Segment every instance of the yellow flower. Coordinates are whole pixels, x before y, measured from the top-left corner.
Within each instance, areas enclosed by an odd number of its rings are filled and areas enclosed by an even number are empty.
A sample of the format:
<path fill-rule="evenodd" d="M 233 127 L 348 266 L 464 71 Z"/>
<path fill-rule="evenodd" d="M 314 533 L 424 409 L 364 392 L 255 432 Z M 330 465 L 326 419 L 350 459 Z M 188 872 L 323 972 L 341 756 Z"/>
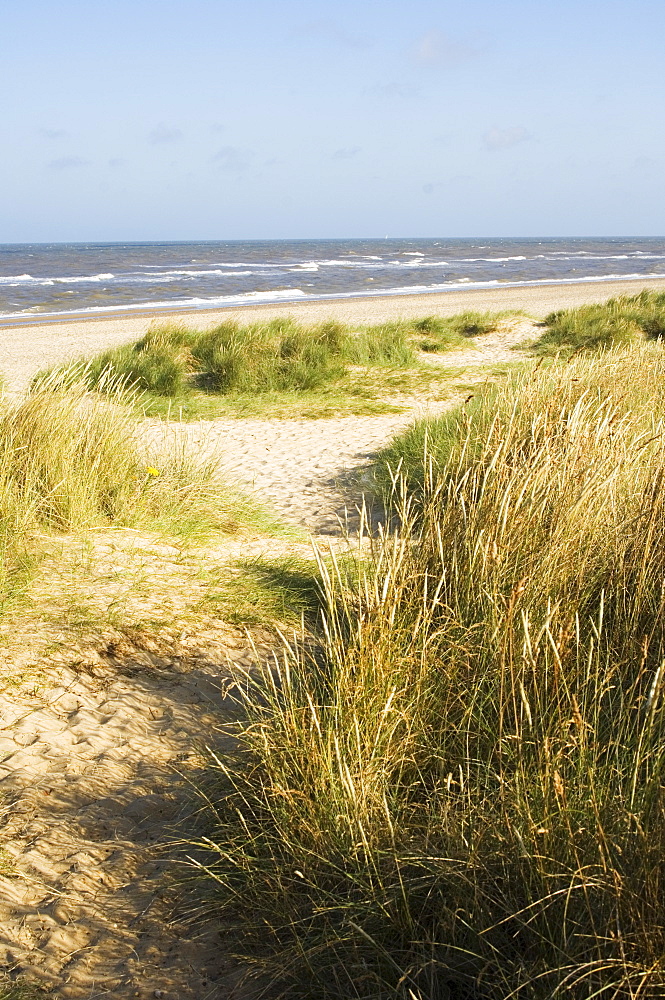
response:
<path fill-rule="evenodd" d="M 160 475 L 160 474 L 159 470 L 154 467 L 150 466 L 146 469 L 147 474 L 150 476 L 156 477 Z"/>

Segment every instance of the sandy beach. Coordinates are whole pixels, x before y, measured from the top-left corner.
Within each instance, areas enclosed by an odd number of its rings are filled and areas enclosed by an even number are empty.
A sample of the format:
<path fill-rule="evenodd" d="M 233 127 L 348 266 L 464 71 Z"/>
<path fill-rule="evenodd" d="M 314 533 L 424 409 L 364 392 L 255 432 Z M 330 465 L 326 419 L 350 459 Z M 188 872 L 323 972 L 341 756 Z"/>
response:
<path fill-rule="evenodd" d="M 3 342 L 0 369 L 6 388 L 12 392 L 23 390 L 37 371 L 70 359 L 75 359 L 140 337 L 153 322 L 177 321 L 201 328 L 230 319 L 247 322 L 289 315 L 304 323 L 316 323 L 332 318 L 345 323 L 369 324 L 432 314 L 448 316 L 467 310 L 487 311 L 522 310 L 538 319 L 557 309 L 604 301 L 614 296 L 635 294 L 643 289 L 665 290 L 664 278 L 497 288 L 454 292 L 331 299 L 208 311 L 168 312 L 150 310 L 108 314 L 103 319 L 73 316 L 42 323 L 16 321 L 0 323 L 0 334 Z"/>

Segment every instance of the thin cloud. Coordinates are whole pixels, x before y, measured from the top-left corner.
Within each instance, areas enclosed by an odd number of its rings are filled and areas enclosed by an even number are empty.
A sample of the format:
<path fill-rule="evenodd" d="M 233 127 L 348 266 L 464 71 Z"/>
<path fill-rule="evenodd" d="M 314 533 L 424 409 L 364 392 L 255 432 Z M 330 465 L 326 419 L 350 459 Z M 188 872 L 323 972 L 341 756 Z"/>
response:
<path fill-rule="evenodd" d="M 494 127 L 484 134 L 483 139 L 484 148 L 490 151 L 496 151 L 513 147 L 522 142 L 532 139 L 531 135 L 525 127 L 521 126 L 513 126 L 503 129 Z"/>
<path fill-rule="evenodd" d="M 419 64 L 425 66 L 443 67 L 454 66 L 478 56 L 479 51 L 466 43 L 454 39 L 437 30 L 433 29 L 421 36 L 414 46 L 411 53 L 413 59 Z"/>
<path fill-rule="evenodd" d="M 251 151 L 245 150 L 238 147 L 228 145 L 220 148 L 213 157 L 213 162 L 222 170 L 229 173 L 242 173 L 249 169 L 253 155 Z"/>
<path fill-rule="evenodd" d="M 361 151 L 361 147 L 357 146 L 350 147 L 345 147 L 337 149 L 332 155 L 330 159 L 337 160 L 341 160 L 350 159 L 356 156 Z"/>
<path fill-rule="evenodd" d="M 169 126 L 164 123 L 160 123 L 148 134 L 148 141 L 153 145 L 173 143 L 182 139 L 182 134 L 181 130 Z"/>
<path fill-rule="evenodd" d="M 69 133 L 63 129 L 41 128 L 37 130 L 42 137 L 51 140 L 56 140 L 69 137 Z"/>
<path fill-rule="evenodd" d="M 297 35 L 314 38 L 345 48 L 366 48 L 370 43 L 368 36 L 356 34 L 348 31 L 333 20 L 325 19 L 318 19 L 299 26 L 294 33 Z"/>
<path fill-rule="evenodd" d="M 78 156 L 67 156 L 49 161 L 47 165 L 49 169 L 61 171 L 64 170 L 79 168 L 88 165 L 90 161 L 87 160 Z"/>

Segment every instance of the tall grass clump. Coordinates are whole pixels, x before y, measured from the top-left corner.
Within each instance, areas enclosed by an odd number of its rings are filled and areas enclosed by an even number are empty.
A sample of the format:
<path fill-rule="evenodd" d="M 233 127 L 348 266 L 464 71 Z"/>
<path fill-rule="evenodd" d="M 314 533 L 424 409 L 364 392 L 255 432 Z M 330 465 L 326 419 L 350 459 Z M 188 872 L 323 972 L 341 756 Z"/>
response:
<path fill-rule="evenodd" d="M 289 646 L 271 668 L 237 681 L 246 721 L 239 723 L 237 756 L 216 762 L 215 819 L 203 868 L 226 915 L 240 914 L 274 956 L 261 966 L 270 986 L 288 996 L 482 1000 L 665 996 L 665 634 L 665 360 L 659 347 L 641 347 L 519 375 L 446 421 L 419 425 L 420 455 L 408 447 L 393 469 L 399 530 L 378 540 L 356 583 L 321 566 L 326 603 L 318 649 L 312 655 Z"/>
<path fill-rule="evenodd" d="M 265 326 L 243 328 L 231 323 L 221 324 L 207 332 L 198 335 L 192 347 L 192 353 L 205 383 L 218 392 L 262 392 L 294 389 L 303 391 L 317 388 L 339 378 L 343 372 L 336 331 L 327 328 L 304 329 L 291 322 L 274 322 Z"/>
<path fill-rule="evenodd" d="M 88 391 L 85 381 L 73 382 L 71 370 L 63 380 L 56 376 L 42 380 L 20 403 L 5 404 L 0 413 L 0 553 L 5 588 L 39 535 L 51 531 L 70 531 L 106 525 L 130 525 L 178 532 L 233 527 L 244 513 L 223 487 L 213 462 L 197 462 L 175 442 L 149 448 L 142 445 L 129 405 L 134 397 L 121 382 L 106 382 L 106 395 Z"/>
<path fill-rule="evenodd" d="M 358 331 L 354 336 L 347 336 L 344 345 L 344 357 L 350 363 L 363 366 L 373 366 L 412 367 L 415 362 L 414 348 L 409 336 L 410 330 L 407 324 L 396 322 L 383 324 Z"/>
<path fill-rule="evenodd" d="M 175 397 L 183 394 L 188 387 L 188 376 L 192 369 L 192 356 L 189 349 L 193 337 L 185 328 L 175 325 L 165 325 L 153 328 L 134 344 L 125 345 L 105 351 L 91 359 L 85 366 L 86 381 L 90 388 L 99 388 L 107 382 L 110 373 L 112 386 L 120 379 L 139 391 L 144 391 L 167 397 Z"/>
<path fill-rule="evenodd" d="M 191 330 L 175 324 L 154 326 L 137 342 L 110 349 L 90 359 L 59 370 L 58 377 L 74 383 L 84 378 L 88 388 L 102 391 L 119 380 L 136 391 L 167 399 L 181 399 L 200 391 L 210 394 L 233 395 L 317 392 L 340 382 L 351 365 L 366 367 L 412 367 L 417 363 L 414 347 L 418 347 L 422 332 L 406 321 L 353 330 L 333 320 L 310 327 L 301 326 L 288 316 L 267 322 L 242 326 L 230 320 L 203 331 Z M 35 385 L 49 377 L 47 373 L 36 376 Z"/>
<path fill-rule="evenodd" d="M 423 339 L 420 346 L 423 350 L 432 351 L 448 350 L 454 348 L 468 347 L 468 339 L 486 334 L 495 330 L 500 319 L 507 314 L 475 311 L 466 311 L 449 317 L 433 316 L 428 316 L 413 322 L 413 328 L 416 333 L 422 335 Z"/>
<path fill-rule="evenodd" d="M 665 293 L 645 290 L 634 296 L 621 296 L 601 304 L 593 304 L 551 313 L 544 319 L 548 329 L 536 345 L 542 353 L 554 353 L 567 350 L 596 350 L 618 345 L 635 343 L 643 339 L 658 339 L 665 336 Z"/>

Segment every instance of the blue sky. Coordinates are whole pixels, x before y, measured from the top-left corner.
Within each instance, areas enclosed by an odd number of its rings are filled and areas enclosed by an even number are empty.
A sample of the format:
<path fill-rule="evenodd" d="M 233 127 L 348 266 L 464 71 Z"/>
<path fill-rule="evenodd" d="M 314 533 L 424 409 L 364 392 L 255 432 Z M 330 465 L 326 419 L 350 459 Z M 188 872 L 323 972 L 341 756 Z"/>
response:
<path fill-rule="evenodd" d="M 662 50 L 665 25 L 664 0 L 457 0 L 456 4 L 429 0 L 177 0 L 3 0 L 0 12 L 0 116 L 4 141 L 0 167 L 0 242 L 92 240 L 232 239 L 401 236 L 665 235 L 665 110 Z"/>

